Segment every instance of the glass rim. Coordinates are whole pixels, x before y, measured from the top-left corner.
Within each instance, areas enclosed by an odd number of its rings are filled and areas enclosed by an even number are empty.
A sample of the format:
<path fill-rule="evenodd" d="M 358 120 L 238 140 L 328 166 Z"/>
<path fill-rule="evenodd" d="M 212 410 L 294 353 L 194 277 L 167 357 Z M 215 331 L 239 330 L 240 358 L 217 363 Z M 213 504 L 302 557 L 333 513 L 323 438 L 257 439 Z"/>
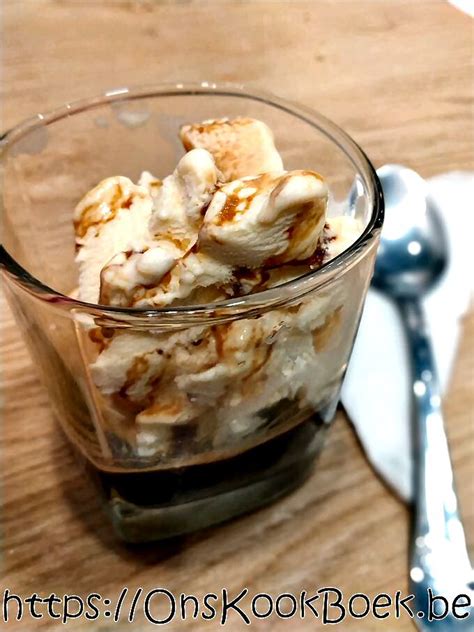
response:
<path fill-rule="evenodd" d="M 120 320 L 127 322 L 131 319 L 151 325 L 152 319 L 157 318 L 157 324 L 164 324 L 166 320 L 175 325 L 180 317 L 186 323 L 193 321 L 209 323 L 209 318 L 217 320 L 247 316 L 278 307 L 303 296 L 332 282 L 358 263 L 370 250 L 382 227 L 384 212 L 382 188 L 374 167 L 361 147 L 343 130 L 329 119 L 312 109 L 260 90 L 249 89 L 244 84 L 205 82 L 198 83 L 167 83 L 110 89 L 97 96 L 73 101 L 45 113 L 39 113 L 21 122 L 0 136 L 0 163 L 8 148 L 30 132 L 83 112 L 114 103 L 155 97 L 186 96 L 223 96 L 250 99 L 276 108 L 308 124 L 320 132 L 343 152 L 364 180 L 371 204 L 371 215 L 366 227 L 357 240 L 341 253 L 320 267 L 275 287 L 251 294 L 212 303 L 154 308 L 125 308 L 85 302 L 62 293 L 50 287 L 32 275 L 12 257 L 0 243 L 0 266 L 15 283 L 34 297 L 70 312 L 80 312 L 107 319 L 116 324 Z"/>

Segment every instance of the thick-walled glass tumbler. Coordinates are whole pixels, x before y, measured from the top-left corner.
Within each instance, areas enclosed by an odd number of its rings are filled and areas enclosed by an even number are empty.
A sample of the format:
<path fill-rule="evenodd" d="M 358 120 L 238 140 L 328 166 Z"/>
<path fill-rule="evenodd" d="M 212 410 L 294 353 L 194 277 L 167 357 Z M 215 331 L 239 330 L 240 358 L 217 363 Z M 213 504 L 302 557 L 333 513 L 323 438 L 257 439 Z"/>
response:
<path fill-rule="evenodd" d="M 97 98 L 68 105 L 49 114 L 40 114 L 5 134 L 1 141 L 2 263 L 7 296 L 49 392 L 53 410 L 68 438 L 88 463 L 105 496 L 106 505 L 119 534 L 130 542 L 164 538 L 216 523 L 269 502 L 298 485 L 309 472 L 335 408 L 372 271 L 383 215 L 381 190 L 373 168 L 359 147 L 339 128 L 313 111 L 232 86 L 178 84 L 115 90 Z M 364 231 L 351 247 L 321 268 L 271 289 L 218 303 L 142 311 L 89 304 L 73 299 L 77 284 L 72 213 L 80 197 L 103 178 L 119 174 L 135 180 L 144 169 L 161 178 L 172 172 L 183 151 L 176 132 L 182 123 L 237 115 L 259 118 L 271 126 L 286 169 L 312 169 L 324 175 L 330 187 L 329 214 L 346 214 L 359 219 Z"/>

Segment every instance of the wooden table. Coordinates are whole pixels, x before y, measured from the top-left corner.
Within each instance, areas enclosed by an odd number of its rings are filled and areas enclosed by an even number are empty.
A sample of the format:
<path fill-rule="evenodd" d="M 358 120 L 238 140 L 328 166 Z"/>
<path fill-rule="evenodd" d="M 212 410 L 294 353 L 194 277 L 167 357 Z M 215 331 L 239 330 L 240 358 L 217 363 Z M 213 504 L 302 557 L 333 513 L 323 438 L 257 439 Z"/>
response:
<path fill-rule="evenodd" d="M 246 82 L 315 107 L 344 127 L 366 150 L 376 166 L 394 161 L 409 165 L 425 176 L 454 169 L 473 169 L 472 86 L 472 20 L 443 1 L 336 1 L 126 2 L 41 0 L 3 3 L 3 128 L 30 114 L 114 86 L 182 79 Z M 406 591 L 408 511 L 373 474 L 345 416 L 339 413 L 316 472 L 300 490 L 267 509 L 170 545 L 127 547 L 116 541 L 94 495 L 54 424 L 46 396 L 7 307 L 2 303 L 3 400 L 2 451 L 2 516 L 3 550 L 1 591 L 5 586 L 25 596 L 30 592 L 117 595 L 122 586 L 165 587 L 178 594 L 216 592 L 226 586 L 235 596 L 242 587 L 274 594 L 337 585 L 346 594 Z M 464 320 L 464 337 L 445 408 L 448 430 L 468 541 L 474 545 L 474 454 L 473 425 L 474 313 Z M 341 630 L 413 630 L 407 617 L 387 621 L 346 619 Z M 315 619 L 291 620 L 272 618 L 253 625 L 257 630 L 319 630 Z M 102 620 L 87 626 L 95 630 L 131 629 Z M 34 623 L 36 630 L 60 629 L 44 618 Z M 242 622 L 232 615 L 225 629 L 242 630 Z M 194 630 L 214 629 L 212 622 L 190 622 Z M 31 619 L 10 628 L 32 630 Z M 188 629 L 188 622 L 172 624 L 168 629 Z"/>

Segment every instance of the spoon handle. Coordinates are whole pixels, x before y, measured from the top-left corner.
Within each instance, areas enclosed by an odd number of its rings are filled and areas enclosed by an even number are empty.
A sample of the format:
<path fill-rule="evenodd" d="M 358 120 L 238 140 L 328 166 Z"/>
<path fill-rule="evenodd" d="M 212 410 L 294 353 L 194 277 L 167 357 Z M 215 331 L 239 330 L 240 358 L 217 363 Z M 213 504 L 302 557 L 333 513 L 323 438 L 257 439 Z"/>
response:
<path fill-rule="evenodd" d="M 439 384 L 432 350 L 423 310 L 419 301 L 415 299 L 405 299 L 398 302 L 406 328 L 412 364 L 414 409 L 413 413 L 415 480 L 415 507 L 411 575 L 413 581 L 422 581 L 434 584 L 441 573 L 447 573 L 448 567 L 459 577 L 464 575 L 467 581 L 471 571 L 462 524 L 459 515 L 448 445 L 443 422 Z"/>

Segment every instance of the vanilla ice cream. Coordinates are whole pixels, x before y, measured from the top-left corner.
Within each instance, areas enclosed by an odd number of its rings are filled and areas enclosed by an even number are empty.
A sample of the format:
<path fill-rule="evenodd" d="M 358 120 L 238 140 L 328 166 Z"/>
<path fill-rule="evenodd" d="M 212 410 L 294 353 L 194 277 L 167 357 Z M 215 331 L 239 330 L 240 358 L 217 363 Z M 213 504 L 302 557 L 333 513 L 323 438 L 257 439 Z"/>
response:
<path fill-rule="evenodd" d="M 199 249 L 219 260 L 237 266 L 256 268 L 307 259 L 316 248 L 324 225 L 328 194 L 326 185 L 317 173 L 293 171 L 278 174 L 270 173 L 254 177 L 248 177 L 222 185 L 213 197 L 206 213 L 199 236 Z"/>
<path fill-rule="evenodd" d="M 357 220 L 344 216 L 327 218 L 329 190 L 322 176 L 311 170 L 286 171 L 276 148 L 271 130 L 261 121 L 243 118 L 214 120 L 182 127 L 180 134 L 186 151 L 173 173 L 162 180 L 145 171 L 136 185 L 121 175 L 104 180 L 79 202 L 74 216 L 79 274 L 79 299 L 112 306 L 150 309 L 211 303 L 264 290 L 307 274 L 342 252 L 359 237 L 362 229 Z M 270 425 L 272 434 L 287 427 L 290 421 L 269 421 L 268 411 L 292 406 L 301 411 L 316 410 L 333 396 L 341 378 L 340 349 L 350 345 L 355 325 L 345 326 L 345 311 L 360 293 L 342 281 L 331 284 L 331 288 L 252 318 L 168 330 L 158 327 L 137 331 L 123 329 L 101 332 L 100 327 L 83 328 L 80 333 L 86 338 L 90 373 L 102 407 L 98 414 L 115 435 L 121 436 L 131 454 L 165 459 L 182 451 L 184 435 L 197 452 L 216 447 L 232 452 L 245 436 L 247 446 L 262 441 Z"/>
<path fill-rule="evenodd" d="M 240 117 L 232 120 L 226 118 L 214 120 L 207 120 L 197 124 L 181 126 L 180 136 L 186 151 L 196 148 L 203 148 L 208 150 L 214 157 L 217 166 L 222 173 L 225 180 L 229 181 L 251 175 L 257 175 L 262 173 L 283 171 L 282 159 L 275 146 L 272 132 L 266 124 L 255 119 Z"/>

